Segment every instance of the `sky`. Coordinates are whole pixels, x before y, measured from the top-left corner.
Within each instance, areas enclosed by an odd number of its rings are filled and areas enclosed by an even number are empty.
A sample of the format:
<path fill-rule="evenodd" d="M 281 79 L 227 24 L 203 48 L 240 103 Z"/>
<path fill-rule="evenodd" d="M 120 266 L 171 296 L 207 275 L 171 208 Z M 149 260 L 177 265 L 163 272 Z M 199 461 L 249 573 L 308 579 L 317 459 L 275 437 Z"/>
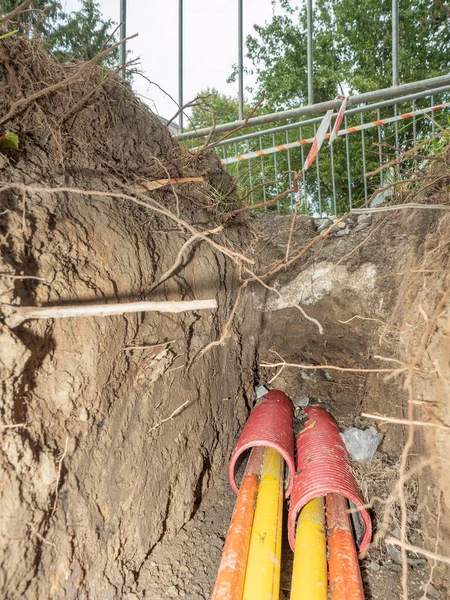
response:
<path fill-rule="evenodd" d="M 226 83 L 238 56 L 238 0 L 184 0 L 184 102 L 191 100 L 204 88 L 213 87 L 230 96 L 237 96 L 237 83 L 231 84 Z M 127 0 L 127 36 L 138 32 L 138 37 L 128 42 L 128 48 L 141 59 L 140 67 L 146 77 L 155 82 L 176 100 L 178 95 L 178 0 Z M 172 100 L 143 78 L 136 76 L 133 88 L 156 113 L 166 118 L 173 117 L 178 107 Z M 270 21 L 272 14 L 272 0 L 244 0 L 244 38 L 253 32 L 253 25 Z M 110 18 L 118 24 L 120 0 L 99 0 L 99 5 L 105 19 Z M 67 12 L 79 9 L 79 0 L 62 0 Z M 255 81 L 247 78 L 243 86 L 252 85 Z"/>

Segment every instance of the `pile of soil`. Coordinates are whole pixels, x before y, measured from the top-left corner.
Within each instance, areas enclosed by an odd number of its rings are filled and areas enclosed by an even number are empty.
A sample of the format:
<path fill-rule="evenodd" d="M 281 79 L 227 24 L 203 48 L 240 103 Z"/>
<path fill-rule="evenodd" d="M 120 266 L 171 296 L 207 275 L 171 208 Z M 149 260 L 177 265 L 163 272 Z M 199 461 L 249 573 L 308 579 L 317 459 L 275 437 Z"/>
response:
<path fill-rule="evenodd" d="M 449 449 L 450 316 L 448 302 L 441 303 L 450 285 L 450 211 L 404 210 L 393 213 L 376 212 L 344 237 L 318 236 L 313 219 L 299 216 L 291 233 L 291 217 L 265 214 L 231 217 L 239 203 L 233 182 L 212 153 L 194 156 L 178 145 L 164 125 L 136 99 L 127 85 L 92 65 L 53 63 L 36 41 L 10 38 L 0 41 L 0 125 L 19 136 L 20 150 L 1 149 L 0 168 L 1 421 L 0 488 L 2 531 L 0 542 L 0 587 L 3 597 L 73 599 L 209 598 L 234 502 L 225 474 L 228 459 L 252 405 L 254 385 L 270 381 L 296 400 L 314 396 L 331 407 L 341 427 L 373 423 L 360 417 L 362 411 L 406 419 L 408 402 L 403 373 L 386 382 L 384 372 L 363 372 L 417 360 L 414 382 L 415 418 L 441 427 L 417 427 L 408 465 L 416 471 L 405 487 L 408 543 L 445 555 L 450 541 L 450 486 L 444 473 Z M 6 316 L 16 306 L 113 303 L 146 299 L 175 300 L 217 298 L 219 310 L 175 315 L 143 313 L 118 316 L 32 321 L 10 328 Z M 386 519 L 384 502 L 395 487 L 407 430 L 403 424 L 379 425 L 385 436 L 375 462 L 354 466 L 367 502 L 371 502 L 376 531 L 398 536 L 400 501 L 397 496 Z M 368 600 L 399 598 L 401 591 L 401 564 L 380 538 L 362 565 Z M 444 598 L 446 573 L 442 565 L 409 554 L 409 598 L 421 598 L 428 579 L 436 598 Z M 155 283 L 174 264 L 193 231 L 222 230 L 194 243 L 170 278 L 155 288 Z M 258 276 L 242 290 L 236 253 L 245 253 Z M 443 179 L 427 190 L 426 202 L 450 203 Z M 187 177 L 203 179 L 144 191 L 142 183 Z M 291 552 L 284 545 L 282 593 L 289 597 Z M 299 365 L 281 370 L 261 365 L 282 360 Z M 288 245 L 295 262 L 281 269 Z M 439 166 L 450 173 L 447 153 Z"/>

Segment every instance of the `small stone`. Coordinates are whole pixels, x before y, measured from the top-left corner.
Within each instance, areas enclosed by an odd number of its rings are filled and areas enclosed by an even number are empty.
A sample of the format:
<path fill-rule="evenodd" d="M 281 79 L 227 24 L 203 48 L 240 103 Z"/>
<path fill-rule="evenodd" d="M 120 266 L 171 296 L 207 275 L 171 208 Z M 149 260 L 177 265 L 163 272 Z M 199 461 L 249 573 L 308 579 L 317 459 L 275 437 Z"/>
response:
<path fill-rule="evenodd" d="M 337 237 L 341 237 L 349 234 L 351 232 L 347 229 L 342 229 L 338 231 L 337 230 L 336 235 Z"/>
<path fill-rule="evenodd" d="M 341 229 L 343 229 L 347 227 L 347 226 L 346 222 L 342 221 L 338 223 L 337 222 L 336 227 L 337 227 Z"/>
<path fill-rule="evenodd" d="M 358 232 L 367 228 L 370 226 L 370 222 L 359 222 L 357 226 L 355 228 L 355 232 Z"/>
<path fill-rule="evenodd" d="M 88 411 L 84 407 L 80 409 L 79 416 L 79 420 L 85 422 L 88 420 Z"/>
<path fill-rule="evenodd" d="M 378 572 L 381 568 L 381 566 L 375 561 L 371 561 L 369 564 L 369 569 L 374 572 Z"/>
<path fill-rule="evenodd" d="M 320 233 L 323 231 L 324 231 L 329 228 L 332 224 L 332 223 L 331 219 L 327 219 L 317 228 L 318 233 Z"/>
<path fill-rule="evenodd" d="M 358 223 L 365 222 L 370 222 L 372 218 L 372 215 L 369 213 L 364 213 L 358 216 Z"/>
<path fill-rule="evenodd" d="M 425 592 L 426 596 L 429 596 L 430 598 L 439 599 L 441 596 L 440 592 L 429 582 L 422 586 L 423 591 Z"/>

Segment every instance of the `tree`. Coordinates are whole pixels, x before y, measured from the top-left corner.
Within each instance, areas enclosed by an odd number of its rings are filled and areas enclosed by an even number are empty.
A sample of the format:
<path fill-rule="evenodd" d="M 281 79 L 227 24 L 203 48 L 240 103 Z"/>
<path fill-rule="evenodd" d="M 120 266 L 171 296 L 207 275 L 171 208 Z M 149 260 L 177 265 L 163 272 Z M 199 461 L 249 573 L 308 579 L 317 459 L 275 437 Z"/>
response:
<path fill-rule="evenodd" d="M 316 0 L 314 10 L 314 88 L 316 102 L 328 100 L 345 88 L 354 94 L 390 86 L 392 70 L 391 49 L 391 0 L 366 0 L 359 2 L 352 0 Z M 267 103 L 270 109 L 278 110 L 306 103 L 307 77 L 306 44 L 306 10 L 294 8 L 289 0 L 277 0 L 285 12 L 281 15 L 274 14 L 272 21 L 264 26 L 255 26 L 256 35 L 247 37 L 247 54 L 258 77 L 257 91 L 265 90 Z M 400 76 L 402 82 L 415 81 L 447 73 L 450 68 L 450 28 L 448 24 L 448 16 L 442 4 L 436 0 L 410 0 L 400 3 Z"/>
<path fill-rule="evenodd" d="M 53 55 L 62 62 L 75 58 L 83 60 L 89 60 L 93 58 L 101 51 L 112 45 L 115 41 L 111 34 L 113 24 L 112 20 L 103 21 L 98 2 L 94 0 L 81 0 L 81 9 L 63 16 L 63 22 L 55 27 L 48 41 Z M 107 65 L 117 61 L 117 51 L 106 59 Z"/>
<path fill-rule="evenodd" d="M 205 127 L 209 127 L 213 124 L 212 117 L 212 113 L 214 113 L 216 125 L 234 121 L 238 119 L 239 111 L 239 106 L 238 99 L 221 93 L 215 88 L 208 88 L 198 93 L 199 102 L 202 106 L 210 110 L 206 110 L 200 106 L 193 107 L 190 123 L 190 128 L 197 129 Z"/>
<path fill-rule="evenodd" d="M 79 10 L 68 14 L 63 12 L 61 2 L 57 0 L 34 0 L 33 7 L 19 14 L 14 20 L 10 27 L 19 29 L 20 33 L 28 35 L 33 34 L 42 38 L 53 56 L 62 62 L 75 58 L 82 60 L 90 60 L 99 52 L 114 44 L 115 40 L 112 33 L 114 23 L 110 20 L 103 20 L 97 0 L 81 0 Z M 21 4 L 22 0 L 0 0 L 0 10 L 2 14 L 7 14 Z M 103 63 L 108 67 L 117 62 L 118 52 L 116 51 L 106 57 Z"/>
<path fill-rule="evenodd" d="M 28 35 L 32 32 L 45 38 L 52 32 L 55 25 L 58 20 L 62 15 L 62 6 L 60 0 L 34 0 L 32 7 L 20 13 L 14 18 L 12 23 L 8 25 L 10 29 L 19 29 L 20 32 Z M 23 0 L 0 0 L 0 14 L 6 15 L 19 6 Z"/>

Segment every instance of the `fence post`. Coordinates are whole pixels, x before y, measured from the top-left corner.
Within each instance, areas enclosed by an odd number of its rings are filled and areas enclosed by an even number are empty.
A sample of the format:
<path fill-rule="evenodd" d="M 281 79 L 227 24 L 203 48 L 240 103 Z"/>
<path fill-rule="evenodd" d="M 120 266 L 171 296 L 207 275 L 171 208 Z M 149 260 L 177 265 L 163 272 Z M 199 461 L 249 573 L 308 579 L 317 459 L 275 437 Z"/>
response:
<path fill-rule="evenodd" d="M 392 0 L 392 86 L 399 86 L 399 0 Z"/>
<path fill-rule="evenodd" d="M 307 0 L 307 61 L 308 83 L 308 104 L 314 104 L 313 74 L 313 13 L 312 0 Z"/>
<path fill-rule="evenodd" d="M 122 40 L 126 38 L 126 26 L 127 4 L 127 0 L 120 0 L 120 39 Z M 123 42 L 120 47 L 119 52 L 119 58 L 121 66 L 121 77 L 125 80 L 126 74 L 125 66 L 126 62 L 126 42 Z"/>
<path fill-rule="evenodd" d="M 183 0 L 179 0 L 179 5 L 178 26 L 179 30 L 178 34 L 178 98 L 179 108 L 181 109 L 183 105 Z M 179 117 L 179 130 L 181 134 L 183 130 L 183 112 L 184 111 L 180 110 Z"/>
<path fill-rule="evenodd" d="M 243 80 L 243 0 L 238 0 L 238 84 L 239 106 L 239 113 L 238 117 L 240 121 L 244 119 L 244 87 Z"/>

